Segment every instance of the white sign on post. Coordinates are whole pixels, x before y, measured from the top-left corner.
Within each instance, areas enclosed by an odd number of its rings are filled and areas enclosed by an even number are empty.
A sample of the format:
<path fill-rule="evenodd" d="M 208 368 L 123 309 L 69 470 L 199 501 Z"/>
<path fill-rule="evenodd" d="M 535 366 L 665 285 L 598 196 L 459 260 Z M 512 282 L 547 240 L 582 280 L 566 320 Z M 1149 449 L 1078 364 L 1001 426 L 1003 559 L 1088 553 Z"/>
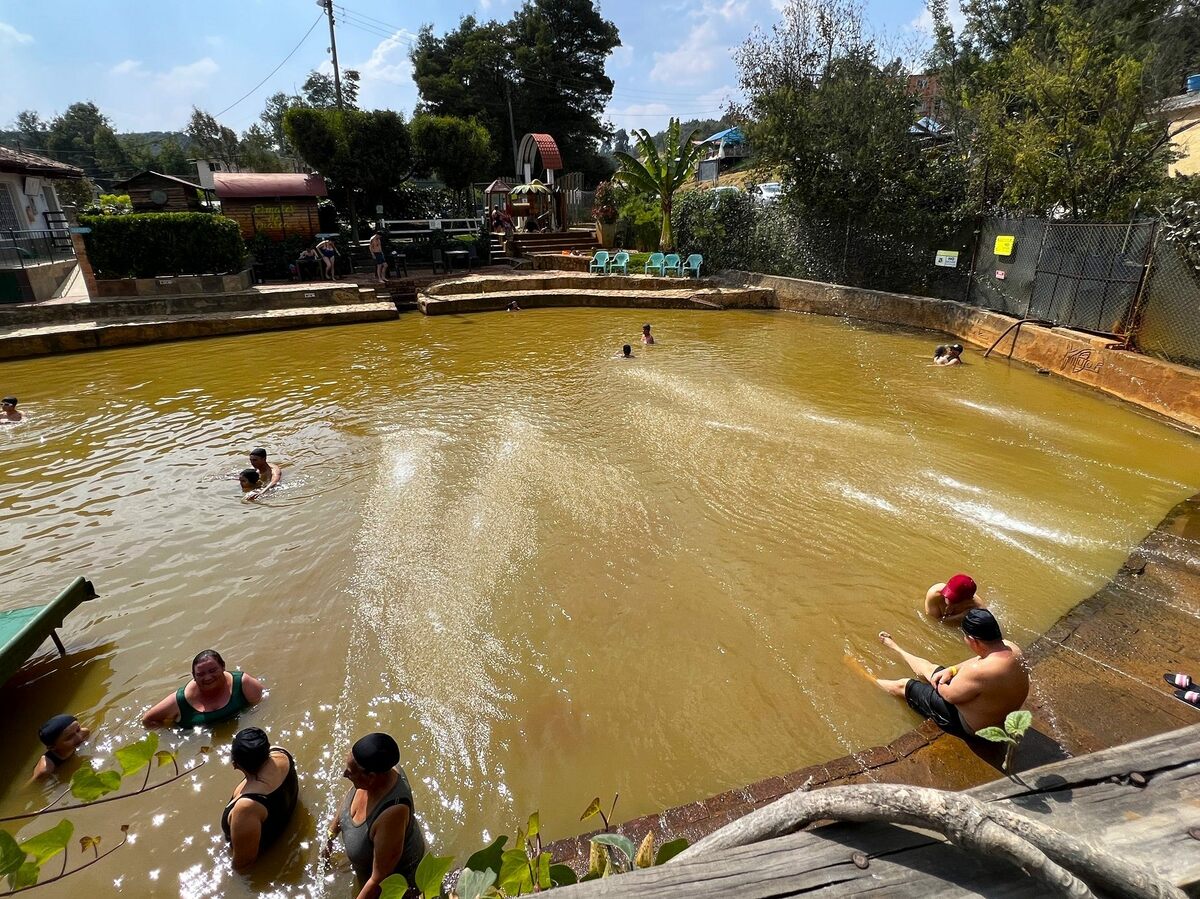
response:
<path fill-rule="evenodd" d="M 937 250 L 935 257 L 935 266 L 957 268 L 959 257 L 959 251 L 955 250 Z"/>

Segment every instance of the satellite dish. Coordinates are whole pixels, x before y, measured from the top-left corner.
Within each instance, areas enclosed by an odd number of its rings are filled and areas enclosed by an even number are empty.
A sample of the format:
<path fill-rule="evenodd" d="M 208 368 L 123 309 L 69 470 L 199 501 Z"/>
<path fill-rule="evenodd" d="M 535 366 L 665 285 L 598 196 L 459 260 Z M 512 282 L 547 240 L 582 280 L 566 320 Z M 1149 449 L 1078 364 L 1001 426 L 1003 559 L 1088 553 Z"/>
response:
<path fill-rule="evenodd" d="M 149 197 L 152 203 L 158 206 L 163 206 L 167 204 L 168 198 L 166 192 L 160 189 L 155 189 L 150 192 Z"/>

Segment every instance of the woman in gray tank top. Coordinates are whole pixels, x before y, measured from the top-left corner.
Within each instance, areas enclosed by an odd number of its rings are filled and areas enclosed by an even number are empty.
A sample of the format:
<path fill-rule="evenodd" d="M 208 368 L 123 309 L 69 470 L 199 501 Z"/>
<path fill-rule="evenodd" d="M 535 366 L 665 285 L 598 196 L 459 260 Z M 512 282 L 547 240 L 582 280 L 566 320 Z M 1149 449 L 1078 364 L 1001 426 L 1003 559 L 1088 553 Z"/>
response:
<path fill-rule="evenodd" d="M 335 818 L 329 836 L 328 850 L 337 834 L 341 833 L 346 853 L 362 885 L 358 899 L 373 899 L 379 895 L 380 883 L 395 872 L 403 875 L 411 887 L 415 882 L 416 869 L 426 850 L 423 834 L 415 813 L 411 788 L 404 772 L 398 768 L 399 748 L 394 739 L 387 734 L 373 733 L 357 741 L 352 748 L 343 774 L 353 785 Z"/>

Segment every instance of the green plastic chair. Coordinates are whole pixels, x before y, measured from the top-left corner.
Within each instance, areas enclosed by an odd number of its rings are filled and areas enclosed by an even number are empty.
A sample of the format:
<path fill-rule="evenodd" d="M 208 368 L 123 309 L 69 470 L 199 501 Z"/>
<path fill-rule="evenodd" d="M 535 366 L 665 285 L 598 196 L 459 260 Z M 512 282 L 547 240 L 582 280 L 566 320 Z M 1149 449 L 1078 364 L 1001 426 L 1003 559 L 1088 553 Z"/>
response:
<path fill-rule="evenodd" d="M 609 253 L 604 250 L 599 250 L 594 256 L 589 266 L 589 272 L 605 273 L 608 269 L 609 257 Z"/>
<path fill-rule="evenodd" d="M 701 254 L 690 254 L 683 264 L 683 275 L 693 274 L 698 280 L 700 277 L 700 269 L 703 262 L 703 258 Z"/>
<path fill-rule="evenodd" d="M 664 254 L 660 252 L 656 252 L 651 254 L 644 266 L 644 274 L 656 273 L 661 276 L 663 274 L 664 258 Z"/>
<path fill-rule="evenodd" d="M 663 265 L 663 272 L 664 276 L 673 273 L 676 275 L 681 275 L 681 261 L 679 255 L 673 253 L 666 256 Z"/>
<path fill-rule="evenodd" d="M 625 251 L 618 251 L 610 261 L 608 269 L 610 273 L 614 273 L 619 270 L 623 275 L 628 275 L 629 254 Z"/>

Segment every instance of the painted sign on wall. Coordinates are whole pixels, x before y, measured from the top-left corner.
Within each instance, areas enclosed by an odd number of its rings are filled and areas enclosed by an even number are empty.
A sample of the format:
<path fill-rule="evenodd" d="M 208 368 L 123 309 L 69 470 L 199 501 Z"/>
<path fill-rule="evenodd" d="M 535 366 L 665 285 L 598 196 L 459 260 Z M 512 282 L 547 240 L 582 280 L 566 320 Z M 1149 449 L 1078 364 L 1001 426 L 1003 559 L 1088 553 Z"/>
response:
<path fill-rule="evenodd" d="M 281 228 L 283 224 L 283 216 L 293 214 L 295 210 L 293 206 L 263 205 L 255 205 L 253 211 L 255 223 L 258 227 Z"/>
<path fill-rule="evenodd" d="M 1008 256 L 1012 254 L 1015 246 L 1015 236 L 1011 235 L 1000 235 L 996 237 L 994 245 L 994 254 L 997 256 Z"/>
<path fill-rule="evenodd" d="M 937 250 L 935 257 L 935 266 L 957 268 L 959 257 L 959 251 L 955 250 Z"/>

